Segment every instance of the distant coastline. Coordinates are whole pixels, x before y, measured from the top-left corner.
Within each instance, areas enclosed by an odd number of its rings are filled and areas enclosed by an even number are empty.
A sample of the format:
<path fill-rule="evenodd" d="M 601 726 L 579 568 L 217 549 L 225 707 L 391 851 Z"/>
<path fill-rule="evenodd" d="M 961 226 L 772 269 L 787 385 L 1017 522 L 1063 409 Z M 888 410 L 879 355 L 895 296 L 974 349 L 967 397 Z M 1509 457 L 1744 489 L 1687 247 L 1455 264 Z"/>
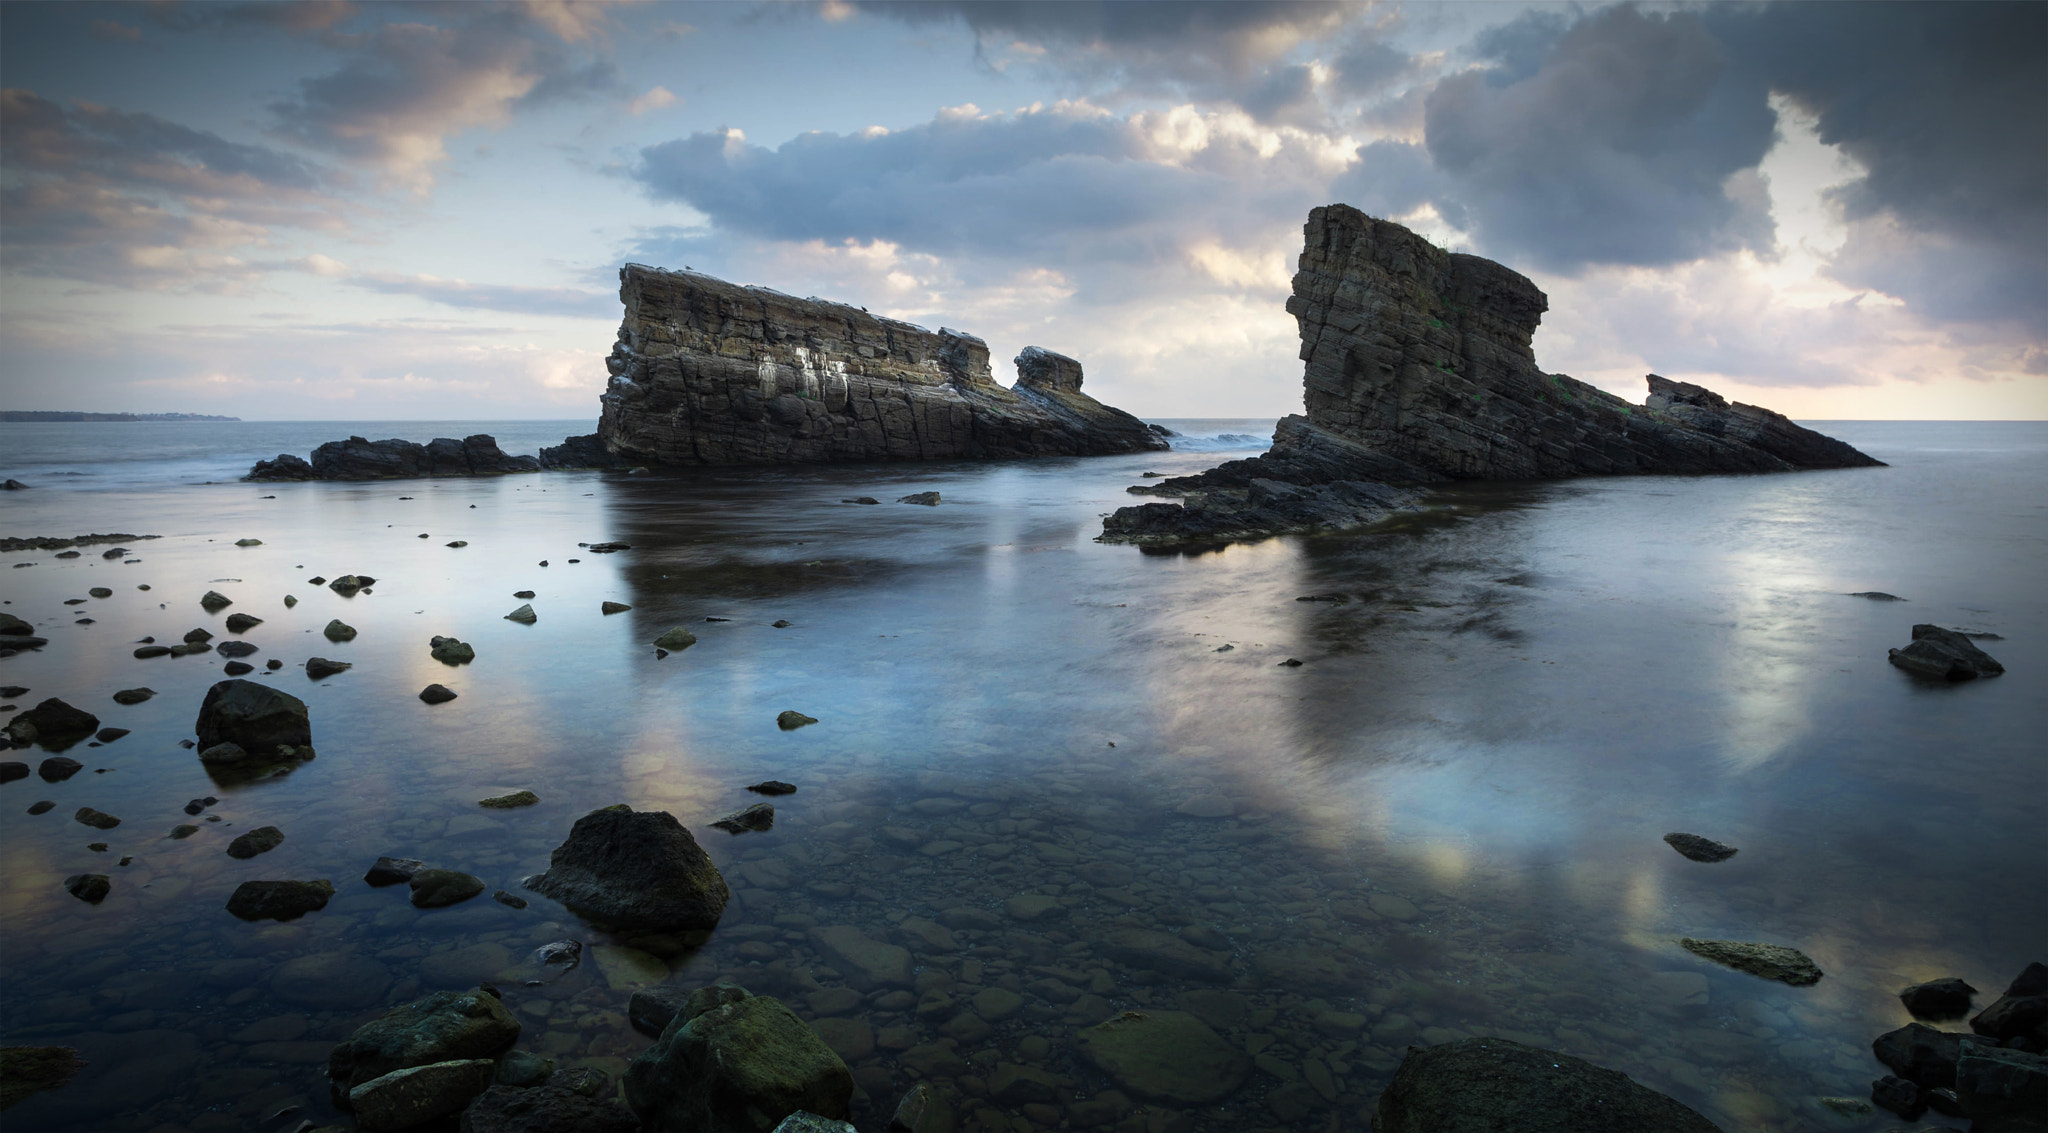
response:
<path fill-rule="evenodd" d="M 130 413 L 102 413 L 71 411 L 0 411 L 0 422 L 143 422 L 176 421 L 240 422 L 239 417 L 183 413 L 134 414 Z"/>

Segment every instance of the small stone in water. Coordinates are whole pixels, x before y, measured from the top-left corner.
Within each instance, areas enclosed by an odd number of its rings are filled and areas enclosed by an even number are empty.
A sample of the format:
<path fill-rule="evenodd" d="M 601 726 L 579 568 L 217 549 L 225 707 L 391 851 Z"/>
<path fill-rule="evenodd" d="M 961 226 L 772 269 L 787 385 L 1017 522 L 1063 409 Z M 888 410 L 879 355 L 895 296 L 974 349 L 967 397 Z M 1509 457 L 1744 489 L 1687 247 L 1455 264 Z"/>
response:
<path fill-rule="evenodd" d="M 766 795 L 776 796 L 796 793 L 797 789 L 794 785 L 773 779 L 748 786 L 746 790 Z"/>
<path fill-rule="evenodd" d="M 501 809 L 508 809 L 536 805 L 540 800 L 531 790 L 521 790 L 507 795 L 491 797 L 480 800 L 478 805 L 488 808 Z"/>
<path fill-rule="evenodd" d="M 768 830 L 772 827 L 775 813 L 772 805 L 765 803 L 756 803 L 715 821 L 711 825 L 735 834 L 750 831 Z"/>
<path fill-rule="evenodd" d="M 458 694 L 441 684 L 435 683 L 427 685 L 419 694 L 419 699 L 428 704 L 432 705 L 444 703 L 457 698 Z"/>
<path fill-rule="evenodd" d="M 792 730 L 818 722 L 817 718 L 810 717 L 794 710 L 786 710 L 778 715 L 777 724 L 780 729 L 787 731 Z"/>
<path fill-rule="evenodd" d="M 1674 832 L 1665 835 L 1663 840 L 1675 850 L 1690 860 L 1709 863 L 1727 860 L 1738 852 L 1736 848 L 1694 834 Z"/>

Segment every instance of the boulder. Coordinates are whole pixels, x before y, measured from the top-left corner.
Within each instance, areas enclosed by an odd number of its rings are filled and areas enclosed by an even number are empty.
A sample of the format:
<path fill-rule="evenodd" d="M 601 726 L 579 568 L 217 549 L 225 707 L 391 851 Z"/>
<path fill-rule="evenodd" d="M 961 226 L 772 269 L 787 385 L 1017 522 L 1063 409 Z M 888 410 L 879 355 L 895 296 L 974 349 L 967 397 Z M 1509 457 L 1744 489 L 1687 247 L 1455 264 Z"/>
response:
<path fill-rule="evenodd" d="M 78 740 L 90 735 L 99 727 L 99 719 L 90 713 L 72 706 L 58 698 L 49 698 L 14 716 L 7 724 L 5 733 L 8 738 L 24 746 L 30 742 L 61 743 Z"/>
<path fill-rule="evenodd" d="M 333 643 L 344 643 L 357 638 L 358 630 L 342 622 L 338 619 L 333 619 L 323 628 L 323 635 Z"/>
<path fill-rule="evenodd" d="M 793 710 L 786 710 L 778 714 L 776 723 L 780 729 L 786 731 L 794 730 L 801 727 L 817 723 L 818 719 Z"/>
<path fill-rule="evenodd" d="M 489 1058 L 440 1062 L 394 1071 L 355 1086 L 348 1092 L 349 1108 L 355 1113 L 359 1127 L 366 1130 L 407 1130 L 459 1112 L 491 1085 L 495 1065 Z"/>
<path fill-rule="evenodd" d="M 381 856 L 365 874 L 364 881 L 374 887 L 379 887 L 406 883 L 426 865 L 421 860 Z"/>
<path fill-rule="evenodd" d="M 131 689 L 120 690 L 112 695 L 112 699 L 117 703 L 124 705 L 132 705 L 145 702 L 156 695 L 155 690 L 145 687 L 139 687 Z"/>
<path fill-rule="evenodd" d="M 1915 1017 L 1938 1020 L 1956 1018 L 1968 1013 L 1972 997 L 1977 990 L 1960 978 L 1946 977 L 1909 986 L 1898 994 L 1902 1002 Z"/>
<path fill-rule="evenodd" d="M 678 625 L 663 633 L 652 642 L 654 647 L 672 652 L 679 651 L 695 644 L 697 639 L 693 633 Z"/>
<path fill-rule="evenodd" d="M 263 619 L 244 613 L 236 613 L 228 616 L 225 620 L 225 626 L 232 633 L 242 633 L 263 623 Z"/>
<path fill-rule="evenodd" d="M 633 607 L 628 604 L 608 600 L 601 602 L 601 614 L 608 615 L 630 611 Z"/>
<path fill-rule="evenodd" d="M 310 679 L 317 680 L 352 669 L 352 663 L 336 661 L 319 657 L 311 657 L 305 664 L 305 672 Z"/>
<path fill-rule="evenodd" d="M 364 1083 L 394 1071 L 444 1062 L 495 1058 L 516 1043 L 521 1025 L 495 994 L 479 989 L 437 992 L 395 1008 L 357 1029 L 330 1053 L 327 1073 L 339 1092 L 347 1092 Z"/>
<path fill-rule="evenodd" d="M 2048 967 L 2036 962 L 2029 965 L 2013 982 L 2002 996 L 1970 1020 L 1972 1032 L 2003 1042 L 2018 1039 L 2030 1041 L 2037 1052 L 2048 1049 Z"/>
<path fill-rule="evenodd" d="M 324 908 L 334 892 L 331 882 L 323 879 L 312 881 L 285 880 L 273 881 L 245 881 L 234 891 L 226 905 L 227 911 L 243 920 L 272 919 L 282 921 L 292 920 L 311 912 Z"/>
<path fill-rule="evenodd" d="M 460 1133 L 639 1133 L 641 1126 L 638 1117 L 627 1107 L 608 1097 L 591 1097 L 570 1083 L 575 1080 L 564 1072 L 528 1089 L 505 1084 L 493 1085 L 470 1104 L 461 1118 Z"/>
<path fill-rule="evenodd" d="M 1136 418 L 1101 404 L 1081 391 L 1080 363 L 1041 351 L 1018 358 L 1018 383 L 1008 390 L 995 382 L 985 341 L 944 327 L 937 332 L 871 314 L 863 308 L 736 285 L 693 271 L 669 272 L 630 263 L 619 272 L 624 319 L 607 367 L 612 376 L 602 397 L 596 449 L 619 462 L 727 465 L 1081 455 L 1166 449 L 1167 444 Z"/>
<path fill-rule="evenodd" d="M 195 726 L 199 748 L 204 749 L 223 743 L 233 743 L 248 751 L 269 752 L 281 745 L 302 746 L 310 744 L 310 720 L 306 705 L 299 699 L 274 688 L 244 679 L 230 679 L 213 684 L 204 698 Z"/>
<path fill-rule="evenodd" d="M 1705 940 L 1682 937 L 1679 942 L 1685 949 L 1708 960 L 1767 979 L 1779 980 L 1793 986 L 1808 986 L 1819 981 L 1823 974 L 1810 959 L 1795 949 L 1775 944 Z"/>
<path fill-rule="evenodd" d="M 71 895 L 89 904 L 97 905 L 109 895 L 111 887 L 109 875 L 96 873 L 76 874 L 64 879 L 64 887 Z"/>
<path fill-rule="evenodd" d="M 284 839 L 282 832 L 276 826 L 263 826 L 247 832 L 235 838 L 227 849 L 228 855 L 238 859 L 248 859 L 276 848 Z"/>
<path fill-rule="evenodd" d="M 710 825 L 735 834 L 750 831 L 760 831 L 772 828 L 775 814 L 774 806 L 766 803 L 755 803 L 715 821 Z"/>
<path fill-rule="evenodd" d="M 435 636 L 430 639 L 430 654 L 433 659 L 451 665 L 465 664 L 474 661 L 475 653 L 473 647 L 452 637 Z"/>
<path fill-rule="evenodd" d="M 1912 627 L 1912 642 L 1904 648 L 1890 650 L 1888 656 L 1893 665 L 1920 675 L 1951 681 L 1960 681 L 2003 674 L 2004 667 L 1963 634 L 1931 624 L 1917 624 Z"/>
<path fill-rule="evenodd" d="M 524 624 L 533 624 L 537 622 L 537 616 L 530 603 L 520 606 L 510 613 L 504 616 L 504 620 L 511 620 Z"/>
<path fill-rule="evenodd" d="M 1938 1030 L 1919 1023 L 1913 1023 L 1880 1036 L 1871 1043 L 1874 1056 L 1898 1076 L 1926 1088 L 1954 1087 L 1956 1067 L 1966 1036 Z"/>
<path fill-rule="evenodd" d="M 1627 1075 L 1563 1054 L 1497 1038 L 1483 1037 L 1427 1047 L 1410 1047 L 1373 1112 L 1375 1133 L 1434 1133 L 1471 1130 L 1492 1133 L 1719 1133 L 1718 1127 L 1682 1103 L 1633 1081 Z"/>
<path fill-rule="evenodd" d="M 457 693 L 443 685 L 438 683 L 433 683 L 425 687 L 417 696 L 420 700 L 430 705 L 436 705 L 448 702 L 458 697 Z"/>
<path fill-rule="evenodd" d="M 232 600 L 214 591 L 209 591 L 200 598 L 201 606 L 209 612 L 217 612 L 221 609 L 232 604 Z"/>
<path fill-rule="evenodd" d="M 715 927 L 731 894 L 721 874 L 689 832 L 668 812 L 637 812 L 621 804 L 590 812 L 575 822 L 568 838 L 551 855 L 550 868 L 525 884 L 588 918 L 619 928 L 672 932 Z"/>
<path fill-rule="evenodd" d="M 1079 1033 L 1078 1041 L 1084 1056 L 1128 1092 L 1145 1100 L 1181 1107 L 1208 1105 L 1230 1096 L 1245 1084 L 1253 1062 L 1243 1051 L 1228 1043 L 1194 1015 L 1183 1011 L 1129 1011 Z"/>
<path fill-rule="evenodd" d="M 677 1015 L 657 1041 L 630 1064 L 624 1080 L 626 1101 L 650 1133 L 771 1133 L 784 1118 L 801 1111 L 841 1120 L 849 1116 L 854 1084 L 850 1071 L 813 1030 L 780 1001 L 768 997 L 750 996 L 708 1008 L 693 1016 Z"/>
<path fill-rule="evenodd" d="M 1737 848 L 1689 833 L 1670 833 L 1664 836 L 1664 841 L 1683 856 L 1693 861 L 1711 863 L 1728 860 L 1738 852 Z"/>
<path fill-rule="evenodd" d="M 1955 1091 L 1962 1114 L 1972 1119 L 1972 1133 L 2041 1133 L 2048 1130 L 2048 1056 L 1976 1042 L 1965 1042 L 1957 1065 Z"/>

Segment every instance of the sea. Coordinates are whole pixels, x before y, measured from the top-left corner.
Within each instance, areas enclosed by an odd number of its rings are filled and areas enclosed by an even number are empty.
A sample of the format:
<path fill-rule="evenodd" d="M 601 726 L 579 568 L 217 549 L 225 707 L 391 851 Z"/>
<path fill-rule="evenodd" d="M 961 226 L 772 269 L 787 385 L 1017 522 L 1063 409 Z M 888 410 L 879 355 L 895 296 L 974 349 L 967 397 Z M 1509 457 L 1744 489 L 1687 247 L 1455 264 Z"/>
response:
<path fill-rule="evenodd" d="M 1584 1058 L 1679 1099 L 1727 1130 L 1893 1130 L 1900 1120 L 1868 1106 L 1875 1036 L 1910 1022 L 1897 992 L 1932 977 L 1962 976 L 1986 1006 L 2029 961 L 2048 960 L 2048 585 L 2048 422 L 1810 422 L 1889 465 L 1840 471 L 1453 485 L 1375 529 L 1170 550 L 1094 541 L 1131 486 L 1263 450 L 1270 420 L 1171 420 L 1173 451 L 1097 458 L 545 474 L 364 483 L 242 483 L 251 462 L 351 434 L 417 440 L 489 432 L 515 454 L 591 429 L 587 421 L 0 424 L 0 522 L 0 537 L 120 534 L 119 544 L 0 554 L 0 603 L 50 644 L 0 660 L 1 715 L 57 696 L 126 734 L 68 748 L 80 771 L 0 785 L 0 1045 L 71 1046 L 89 1063 L 70 1084 L 7 1110 L 14 1130 L 280 1131 L 341 1120 L 323 1071 L 331 1047 L 385 1010 L 436 990 L 493 984 L 521 1023 L 520 1049 L 617 1078 L 650 1041 L 626 1017 L 634 989 L 731 981 L 789 1004 L 852 1068 L 857 1127 L 879 1131 L 907 1088 L 932 1084 L 966 1130 L 1359 1130 L 1409 1047 L 1491 1035 Z M 609 935 L 526 887 L 580 815 L 616 803 L 673 813 L 708 851 L 733 892 L 716 932 L 686 939 Z M 254 674 L 309 705 L 317 758 L 255 781 L 213 777 L 189 747 L 199 704 L 227 657 L 134 658 L 139 641 L 178 642 L 194 627 L 257 646 Z M 1122 1013 L 1188 1012 L 1220 1039 L 1220 1100 L 1179 1105 L 1091 1062 L 1081 1036 Z M 1887 664 L 1922 622 L 1976 631 L 2006 675 L 1950 685 Z M 1681 938 L 1772 943 L 1804 952 L 1825 974 L 1802 988 L 1717 966 L 1680 947 Z M 484 895 L 431 910 L 362 878 L 386 854 L 478 876 Z M 330 879 L 327 907 L 290 922 L 242 922 L 224 908 L 242 881 Z M 835 967 L 818 931 L 843 925 L 910 968 L 897 978 Z M 765 832 L 713 828 L 769 778 L 794 784 Z M 1680 831 L 1739 848 L 1722 863 L 1688 861 L 1662 840 Z M 532 956 L 558 940 L 582 944 L 581 965 L 559 977 Z M 247 860 L 226 854 L 231 839 L 271 825 L 283 842 Z M 448 666 L 428 655 L 437 634 L 472 644 L 474 662 Z M 71 896 L 67 877 L 107 874 L 97 905 Z M 663 656 L 649 643 L 675 626 L 697 641 Z M 478 801 L 525 789 L 537 805 L 492 810 Z M 321 583 L 351 572 L 375 583 L 349 596 Z M 316 681 L 304 669 L 316 655 L 353 667 Z M 120 819 L 106 830 L 74 820 L 82 807 Z M 6 752 L 36 768 L 56 751 Z"/>

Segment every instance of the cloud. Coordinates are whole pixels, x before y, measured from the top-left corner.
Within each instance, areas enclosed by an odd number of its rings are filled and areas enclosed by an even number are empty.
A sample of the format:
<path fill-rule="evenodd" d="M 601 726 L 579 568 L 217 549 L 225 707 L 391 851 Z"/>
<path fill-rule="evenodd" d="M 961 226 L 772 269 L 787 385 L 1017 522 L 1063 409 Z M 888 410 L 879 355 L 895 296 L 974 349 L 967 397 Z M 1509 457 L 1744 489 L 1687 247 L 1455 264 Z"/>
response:
<path fill-rule="evenodd" d="M 1943 320 L 2016 322 L 2037 340 L 2048 336 L 2048 7 L 2037 4 L 1792 5 L 1707 10 L 1701 17 L 1743 67 L 1814 115 L 1820 140 L 1837 147 L 1867 172 L 1834 194 L 1851 231 L 1833 269 L 1846 284 L 1880 288 Z"/>
<path fill-rule="evenodd" d="M 1436 168 L 1452 180 L 1479 247 L 1489 255 L 1559 272 L 1590 264 L 1671 264 L 1747 248 L 1768 252 L 1774 243 L 1771 219 L 1743 174 L 1756 168 L 1775 140 L 1775 120 L 1761 83 L 1742 81 L 1721 44 L 1693 14 L 1646 15 L 1629 5 L 1602 10 L 1566 28 L 1539 48 L 1555 29 L 1555 16 L 1541 12 L 1485 41 L 1500 54 L 1501 73 L 1471 69 L 1441 80 L 1425 100 L 1426 146 Z"/>
<path fill-rule="evenodd" d="M 676 104 L 680 100 L 664 86 L 656 86 L 635 98 L 627 106 L 628 112 L 636 117 L 649 111 L 668 107 Z"/>
<path fill-rule="evenodd" d="M 353 39 L 354 53 L 337 71 L 302 80 L 296 97 L 271 104 L 280 132 L 298 142 L 380 169 L 391 182 L 422 194 L 433 185 L 437 170 L 449 160 L 445 139 L 467 129 L 505 125 L 517 110 L 588 94 L 613 94 L 622 86 L 615 65 L 600 57 L 578 62 L 546 37 L 533 34 L 535 20 L 547 32 L 573 42 L 589 37 L 602 10 L 580 15 L 581 5 L 536 4 L 519 8 L 455 6 L 451 11 L 476 14 L 453 24 L 385 23 Z"/>
<path fill-rule="evenodd" d="M 345 227 L 345 207 L 327 191 L 328 172 L 287 152 L 228 140 L 144 113 L 126 112 L 86 103 L 61 104 L 22 89 L 0 90 L 0 158 L 10 175 L 0 194 L 8 220 L 0 232 L 12 271 L 138 286 L 191 286 L 217 289 L 241 285 L 260 273 L 231 250 L 268 244 L 275 227 L 334 230 Z"/>
<path fill-rule="evenodd" d="M 700 133 L 646 148 L 632 173 L 654 198 L 687 203 L 725 231 L 784 241 L 884 240 L 914 251 L 954 256 L 1035 257 L 1053 264 L 1071 262 L 1184 263 L 1183 247 L 1208 237 L 1235 244 L 1250 232 L 1269 233 L 1275 223 L 1297 225 L 1331 176 L 1351 160 L 1351 149 L 1299 130 L 1261 128 L 1242 113 L 1201 113 L 1189 107 L 1119 116 L 1080 101 L 986 115 L 972 105 L 943 111 L 930 121 L 903 130 L 804 134 L 772 150 L 750 144 L 738 131 Z"/>
<path fill-rule="evenodd" d="M 614 318 L 619 313 L 616 296 L 578 289 L 484 284 L 420 274 L 368 271 L 347 274 L 345 278 L 353 285 L 386 294 L 407 295 L 428 299 L 452 307 L 551 316 Z M 310 267 L 317 274 L 327 274 L 314 265 Z"/>

